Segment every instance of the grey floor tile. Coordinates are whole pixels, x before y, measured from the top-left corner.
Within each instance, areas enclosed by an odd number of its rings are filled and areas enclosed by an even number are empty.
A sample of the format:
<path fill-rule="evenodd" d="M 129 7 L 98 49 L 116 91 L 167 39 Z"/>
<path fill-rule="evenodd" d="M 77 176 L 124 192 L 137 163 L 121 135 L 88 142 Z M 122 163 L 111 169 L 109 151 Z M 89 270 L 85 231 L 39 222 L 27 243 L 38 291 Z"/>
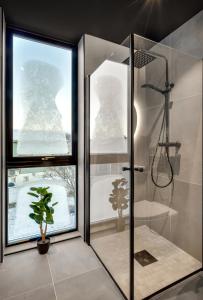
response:
<path fill-rule="evenodd" d="M 57 300 L 115 300 L 124 300 L 124 299 L 113 282 L 110 278 L 106 271 L 101 268 L 96 270 L 83 274 L 73 278 L 68 279 L 58 282 L 55 286 L 56 290 Z"/>
<path fill-rule="evenodd" d="M 56 300 L 56 298 L 53 285 L 49 284 L 49 285 L 43 287 L 27 292 L 23 294 L 21 294 L 15 297 L 16 296 L 9 298 L 4 299 L 6 300 Z"/>
<path fill-rule="evenodd" d="M 61 280 L 79 275 L 84 273 L 98 268 L 101 266 L 98 260 L 90 247 L 87 246 L 80 238 L 60 243 L 53 245 L 48 255 L 48 258 L 52 274 L 54 282 L 57 282 Z"/>
<path fill-rule="evenodd" d="M 203 298 L 203 273 L 194 276 L 177 285 L 165 292 L 160 295 L 153 298 L 155 300 L 202 300 Z"/>
<path fill-rule="evenodd" d="M 20 253 L 11 255 L 5 257 L 3 264 L 0 264 L 0 300 L 23 293 L 41 287 L 39 286 L 44 286 L 52 282 L 48 262 L 46 255 L 45 256 L 39 255 L 36 249 Z"/>

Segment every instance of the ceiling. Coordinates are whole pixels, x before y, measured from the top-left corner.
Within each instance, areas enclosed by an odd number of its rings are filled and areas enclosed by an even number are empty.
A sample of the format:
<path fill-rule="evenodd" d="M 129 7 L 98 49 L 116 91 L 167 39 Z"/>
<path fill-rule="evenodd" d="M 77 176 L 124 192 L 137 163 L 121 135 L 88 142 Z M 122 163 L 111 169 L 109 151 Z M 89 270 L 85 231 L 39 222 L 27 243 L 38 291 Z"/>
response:
<path fill-rule="evenodd" d="M 159 41 L 177 28 L 201 10 L 203 9 L 203 0 L 0 0 L 0 5 L 4 8 L 7 23 L 23 29 L 73 43 L 76 44 L 84 33 L 86 33 L 119 43 L 123 41 L 129 33 L 135 33 L 156 41 Z"/>

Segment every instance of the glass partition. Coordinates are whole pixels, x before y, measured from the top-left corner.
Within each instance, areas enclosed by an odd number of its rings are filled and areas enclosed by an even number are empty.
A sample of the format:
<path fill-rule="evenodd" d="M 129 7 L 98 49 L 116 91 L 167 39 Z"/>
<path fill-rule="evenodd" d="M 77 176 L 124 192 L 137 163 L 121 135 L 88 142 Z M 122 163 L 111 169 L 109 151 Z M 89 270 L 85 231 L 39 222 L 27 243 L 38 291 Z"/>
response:
<path fill-rule="evenodd" d="M 135 187 L 134 208 L 135 224 L 134 235 L 135 245 L 134 250 L 135 300 L 143 299 L 198 270 L 202 268 L 202 137 L 202 60 L 185 54 L 171 48 L 158 44 L 135 35 L 134 40 L 134 103 L 136 111 L 136 127 L 134 135 L 134 142 L 135 150 L 134 155 L 135 165 L 144 166 L 144 172 L 135 172 Z"/>
<path fill-rule="evenodd" d="M 128 76 L 129 68 L 128 64 L 124 62 L 129 55 L 129 48 L 120 46 L 121 55 L 116 57 L 117 52 L 114 47 L 118 47 L 118 45 L 104 41 L 109 48 L 109 56 L 102 60 L 89 77 L 90 139 L 90 243 L 93 248 L 107 269 L 111 274 L 125 296 L 129 299 L 130 295 L 130 233 L 129 229 L 130 219 L 130 176 L 129 172 L 125 172 L 125 168 L 129 169 L 130 159 L 129 147 L 128 88 Z"/>

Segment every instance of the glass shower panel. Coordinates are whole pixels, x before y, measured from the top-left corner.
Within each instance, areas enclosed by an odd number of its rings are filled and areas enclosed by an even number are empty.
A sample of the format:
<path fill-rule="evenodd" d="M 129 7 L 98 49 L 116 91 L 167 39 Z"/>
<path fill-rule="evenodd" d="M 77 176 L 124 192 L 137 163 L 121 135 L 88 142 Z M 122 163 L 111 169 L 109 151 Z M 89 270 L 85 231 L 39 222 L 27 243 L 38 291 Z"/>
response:
<path fill-rule="evenodd" d="M 90 96 L 90 237 L 90 243 L 127 298 L 129 298 L 130 268 L 129 263 L 129 236 L 129 207 L 130 199 L 129 194 L 130 190 L 129 181 L 129 172 L 124 172 L 122 168 L 129 167 L 128 138 L 128 65 L 125 63 L 105 59 L 89 78 Z M 126 47 L 128 54 L 130 50 Z"/>
<path fill-rule="evenodd" d="M 134 268 L 135 285 L 135 300 L 141 300 L 166 287 L 202 268 L 202 60 L 185 54 L 171 48 L 158 44 L 135 35 L 134 40 L 134 86 L 135 122 L 134 143 L 135 151 L 134 155 L 135 165 L 144 166 L 144 172 L 135 172 L 135 189 L 134 208 L 135 226 L 134 230 L 135 250 Z"/>

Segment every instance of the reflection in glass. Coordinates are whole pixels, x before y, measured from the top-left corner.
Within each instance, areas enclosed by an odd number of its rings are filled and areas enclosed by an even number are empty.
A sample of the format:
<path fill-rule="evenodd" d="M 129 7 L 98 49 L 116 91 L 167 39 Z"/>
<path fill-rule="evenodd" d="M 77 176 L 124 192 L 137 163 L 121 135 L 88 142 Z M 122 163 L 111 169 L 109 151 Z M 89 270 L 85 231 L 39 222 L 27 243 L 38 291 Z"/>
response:
<path fill-rule="evenodd" d="M 91 77 L 91 84 L 90 91 L 91 97 L 94 101 L 91 106 L 91 149 L 92 153 L 127 153 L 127 126 L 126 122 L 127 116 L 127 110 L 126 106 L 127 100 L 127 67 L 126 65 L 113 62 L 107 60 L 101 65 Z"/>

